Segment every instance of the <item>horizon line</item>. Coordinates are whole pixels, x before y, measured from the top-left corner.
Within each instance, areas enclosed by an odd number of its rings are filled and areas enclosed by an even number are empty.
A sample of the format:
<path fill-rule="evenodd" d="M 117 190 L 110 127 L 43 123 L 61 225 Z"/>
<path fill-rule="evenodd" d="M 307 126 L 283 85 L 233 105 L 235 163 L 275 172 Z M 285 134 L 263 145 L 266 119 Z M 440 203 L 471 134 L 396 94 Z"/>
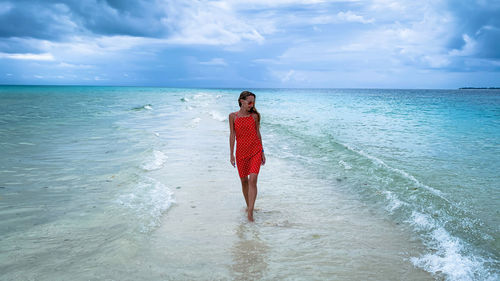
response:
<path fill-rule="evenodd" d="M 454 88 L 405 88 L 397 87 L 393 88 L 387 87 L 358 87 L 360 88 L 352 87 L 226 87 L 212 87 L 214 86 L 207 87 L 197 86 L 193 87 L 179 86 L 164 86 L 142 85 L 95 85 L 73 84 L 0 84 L 0 88 L 5 86 L 9 87 L 109 87 L 152 88 L 159 88 L 182 89 L 345 89 L 368 90 L 372 89 L 375 90 L 381 89 L 379 90 L 473 90 L 477 89 L 484 90 L 499 90 L 500 87 L 489 86 L 487 87 L 467 87 L 469 86 Z"/>

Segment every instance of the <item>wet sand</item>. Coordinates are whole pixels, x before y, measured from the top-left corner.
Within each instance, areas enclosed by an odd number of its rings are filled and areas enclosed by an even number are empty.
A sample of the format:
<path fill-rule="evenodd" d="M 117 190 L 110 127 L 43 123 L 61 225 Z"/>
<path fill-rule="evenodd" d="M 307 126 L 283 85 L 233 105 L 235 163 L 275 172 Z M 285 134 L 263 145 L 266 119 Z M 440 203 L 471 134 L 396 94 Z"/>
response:
<path fill-rule="evenodd" d="M 175 189 L 176 204 L 164 215 L 161 226 L 153 233 L 145 249 L 138 252 L 137 258 L 148 264 L 151 273 L 167 280 L 259 280 L 291 279 L 296 280 L 433 280 L 430 274 L 414 267 L 408 259 L 422 252 L 421 242 L 399 226 L 373 211 L 361 202 L 338 190 L 330 183 L 318 179 L 312 180 L 285 161 L 268 155 L 267 164 L 261 168 L 258 184 L 259 193 L 256 203 L 255 223 L 248 223 L 244 210 L 245 204 L 236 170 L 230 166 L 228 159 L 227 136 L 223 122 L 207 119 L 200 122 L 198 132 L 206 137 L 192 137 L 192 131 L 181 132 L 170 147 L 169 160 L 161 176 Z"/>

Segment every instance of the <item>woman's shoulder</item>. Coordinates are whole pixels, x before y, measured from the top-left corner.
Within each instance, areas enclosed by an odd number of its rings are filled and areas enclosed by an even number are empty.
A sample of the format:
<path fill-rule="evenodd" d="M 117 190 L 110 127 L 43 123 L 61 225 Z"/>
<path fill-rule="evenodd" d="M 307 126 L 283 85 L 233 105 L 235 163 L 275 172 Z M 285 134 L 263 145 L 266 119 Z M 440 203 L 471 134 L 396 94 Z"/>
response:
<path fill-rule="evenodd" d="M 253 112 L 252 114 L 251 112 L 251 115 L 256 122 L 260 121 L 259 120 L 259 115 L 257 113 Z"/>
<path fill-rule="evenodd" d="M 236 113 L 238 112 L 231 112 L 229 115 L 229 119 L 233 119 L 238 115 Z"/>

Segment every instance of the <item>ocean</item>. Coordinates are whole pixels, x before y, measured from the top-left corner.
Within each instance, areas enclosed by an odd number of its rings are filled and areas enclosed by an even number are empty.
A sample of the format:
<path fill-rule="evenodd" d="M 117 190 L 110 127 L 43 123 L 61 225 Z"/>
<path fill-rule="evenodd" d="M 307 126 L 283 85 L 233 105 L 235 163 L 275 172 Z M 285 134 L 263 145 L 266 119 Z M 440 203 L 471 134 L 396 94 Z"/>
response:
<path fill-rule="evenodd" d="M 193 89 L 130 87 L 36 86 L 0 86 L 0 280 L 9 280 L 282 280 L 498 280 L 500 268 L 500 90 L 320 89 Z M 256 94 L 256 107 L 262 115 L 261 130 L 267 161 L 259 176 L 255 223 L 247 223 L 237 171 L 229 163 L 229 137 L 228 114 L 238 110 L 237 98 L 242 90 L 250 90 Z"/>

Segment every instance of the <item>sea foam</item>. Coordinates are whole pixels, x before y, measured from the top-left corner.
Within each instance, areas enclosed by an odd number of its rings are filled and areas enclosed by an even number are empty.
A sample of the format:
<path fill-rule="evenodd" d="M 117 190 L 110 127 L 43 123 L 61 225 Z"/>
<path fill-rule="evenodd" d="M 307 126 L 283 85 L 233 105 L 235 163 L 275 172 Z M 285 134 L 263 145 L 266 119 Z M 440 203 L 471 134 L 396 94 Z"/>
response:
<path fill-rule="evenodd" d="M 348 170 L 352 169 L 352 166 L 351 166 L 342 160 L 341 159 L 338 163 L 346 170 Z"/>
<path fill-rule="evenodd" d="M 221 121 L 222 122 L 227 120 L 227 117 L 223 115 L 220 112 L 213 110 L 209 112 L 209 116 L 210 115 L 212 119 L 219 121 Z"/>
<path fill-rule="evenodd" d="M 151 104 L 147 104 L 145 105 L 137 106 L 132 108 L 132 110 L 138 111 L 143 110 L 152 110 L 153 108 Z"/>
<path fill-rule="evenodd" d="M 172 191 L 161 182 L 149 177 L 143 177 L 141 180 L 130 193 L 121 195 L 117 200 L 118 203 L 132 210 L 138 218 L 136 221 L 140 222 L 139 232 L 147 232 L 160 225 L 160 220 L 161 216 L 175 201 Z"/>
<path fill-rule="evenodd" d="M 380 192 L 384 194 L 388 203 L 386 210 L 392 214 L 396 211 L 404 213 L 403 208 L 407 209 L 409 207 L 411 214 L 406 222 L 413 226 L 415 230 L 422 238 L 424 243 L 431 252 L 418 257 L 411 258 L 411 262 L 416 266 L 421 268 L 446 280 L 497 280 L 497 274 L 488 270 L 487 261 L 480 255 L 473 252 L 473 246 L 469 245 L 461 239 L 449 233 L 445 228 L 442 222 L 438 221 L 430 215 L 414 210 L 409 203 L 401 200 L 396 193 L 386 190 Z M 341 144 L 348 149 L 369 159 L 375 164 L 397 174 L 401 175 L 412 182 L 417 186 L 429 191 L 452 206 L 458 208 L 454 203 L 447 199 L 441 191 L 424 184 L 402 169 L 395 168 L 390 166 L 380 159 L 360 150 L 347 145 Z M 344 167 L 343 163 L 339 162 L 340 165 Z"/>
<path fill-rule="evenodd" d="M 189 127 L 197 127 L 201 120 L 201 118 L 200 118 L 196 117 L 198 118 L 193 118 L 189 123 Z"/>
<path fill-rule="evenodd" d="M 393 192 L 389 191 L 385 191 L 383 192 L 386 196 L 386 198 L 389 202 L 389 203 L 385 209 L 391 213 L 403 206 L 408 206 L 408 203 L 401 201 Z"/>
<path fill-rule="evenodd" d="M 443 275 L 446 280 L 460 281 L 465 280 L 497 280 L 496 277 L 489 274 L 484 265 L 484 260 L 480 257 L 475 256 L 467 251 L 465 243 L 460 239 L 451 235 L 430 216 L 413 210 L 411 218 L 408 222 L 413 225 L 416 231 L 424 231 L 424 243 L 433 251 L 418 257 L 411 258 L 411 262 L 416 266 L 437 275 Z"/>
<path fill-rule="evenodd" d="M 163 166 L 166 161 L 168 157 L 162 151 L 154 150 L 152 156 L 147 159 L 146 162 L 143 163 L 142 168 L 145 170 L 150 171 L 159 169 Z"/>

